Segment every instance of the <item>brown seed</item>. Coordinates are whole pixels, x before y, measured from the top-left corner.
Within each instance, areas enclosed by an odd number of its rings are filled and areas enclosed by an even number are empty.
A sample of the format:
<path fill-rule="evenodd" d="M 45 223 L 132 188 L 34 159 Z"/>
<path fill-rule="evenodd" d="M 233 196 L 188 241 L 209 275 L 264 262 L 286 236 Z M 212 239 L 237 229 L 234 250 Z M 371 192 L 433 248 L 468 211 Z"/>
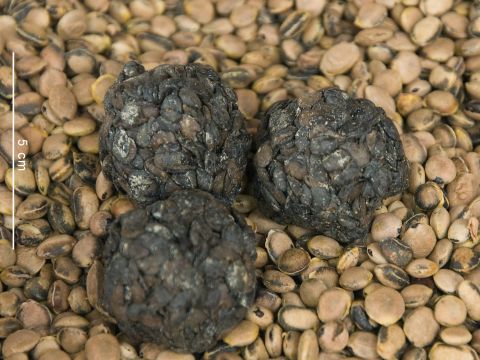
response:
<path fill-rule="evenodd" d="M 305 250 L 297 248 L 291 248 L 282 253 L 278 260 L 278 266 L 279 270 L 289 275 L 296 275 L 300 273 L 307 268 L 310 260 L 310 256 Z"/>
<path fill-rule="evenodd" d="M 318 332 L 318 340 L 320 348 L 324 351 L 329 352 L 339 352 L 343 350 L 348 344 L 349 336 L 348 330 L 344 323 L 339 321 L 325 322 L 320 328 Z"/>
<path fill-rule="evenodd" d="M 95 192 L 92 188 L 85 186 L 81 186 L 73 192 L 72 204 L 75 221 L 77 225 L 80 229 L 88 229 L 91 217 L 98 211 L 99 201 Z"/>
<path fill-rule="evenodd" d="M 379 264 L 374 268 L 374 273 L 378 281 L 382 284 L 388 287 L 395 289 L 400 289 L 406 286 L 410 283 L 409 276 L 404 270 L 397 266 L 392 264 Z"/>
<path fill-rule="evenodd" d="M 81 275 L 81 269 L 77 267 L 69 257 L 59 257 L 54 260 L 53 265 L 53 269 L 55 274 L 57 278 L 63 280 L 69 284 L 73 284 L 77 283 Z"/>
<path fill-rule="evenodd" d="M 79 352 L 83 349 L 88 338 L 86 332 L 80 329 L 76 328 L 62 328 L 59 332 L 57 336 L 58 341 L 64 350 L 71 354 Z"/>
<path fill-rule="evenodd" d="M 23 329 L 15 332 L 7 336 L 3 344 L 2 349 L 2 353 L 4 357 L 6 357 L 18 353 L 27 352 L 33 349 L 36 345 L 40 339 L 40 335 L 32 330 Z"/>
<path fill-rule="evenodd" d="M 411 35 L 411 40 L 420 46 L 424 46 L 433 41 L 433 39 L 439 35 L 442 29 L 442 22 L 438 17 L 434 16 L 427 16 L 416 23 L 413 27 Z"/>
<path fill-rule="evenodd" d="M 340 288 L 337 287 L 328 289 L 321 294 L 319 300 L 317 308 L 317 314 L 320 320 L 323 322 L 342 320 L 348 315 L 352 301 L 352 293 Z"/>
<path fill-rule="evenodd" d="M 324 282 L 320 279 L 316 279 L 307 279 L 303 281 L 300 286 L 299 293 L 303 303 L 307 306 L 311 307 L 315 307 L 318 303 L 320 296 L 327 288 Z"/>
<path fill-rule="evenodd" d="M 463 273 L 467 273 L 469 272 L 480 264 L 480 256 L 475 252 L 471 249 L 466 247 L 457 247 L 453 252 L 450 262 L 450 268 L 455 271 Z"/>
<path fill-rule="evenodd" d="M 95 259 L 99 256 L 100 249 L 100 245 L 98 239 L 91 233 L 87 231 L 78 236 L 79 240 L 78 241 L 73 248 L 72 254 L 72 258 L 77 265 L 81 267 L 90 267 Z"/>
<path fill-rule="evenodd" d="M 458 102 L 452 94 L 445 91 L 437 90 L 428 94 L 425 99 L 426 105 L 438 113 L 443 116 L 454 114 L 458 109 Z"/>
<path fill-rule="evenodd" d="M 439 343 L 434 344 L 430 350 L 429 355 L 429 359 L 435 360 L 446 359 L 458 359 L 473 360 L 478 357 L 473 349 L 465 345 L 459 346 L 455 346 L 444 344 L 439 342 Z"/>
<path fill-rule="evenodd" d="M 69 305 L 73 312 L 80 314 L 85 314 L 91 311 L 91 306 L 88 300 L 87 293 L 85 289 L 81 286 L 77 286 L 72 289 L 69 294 L 67 300 Z"/>
<path fill-rule="evenodd" d="M 62 234 L 52 236 L 46 239 L 38 246 L 37 250 L 37 254 L 39 257 L 49 259 L 57 257 L 66 255 L 70 253 L 75 243 L 75 238 L 69 235 Z"/>
<path fill-rule="evenodd" d="M 15 264 L 16 260 L 16 255 L 9 241 L 5 239 L 1 239 L 0 242 L 0 270 L 2 270 L 6 268 Z"/>
<path fill-rule="evenodd" d="M 401 241 L 408 245 L 412 249 L 414 258 L 420 258 L 427 257 L 431 252 L 435 246 L 436 242 L 436 236 L 431 226 L 430 225 L 422 224 L 421 223 L 410 227 L 405 231 L 401 238 Z"/>
<path fill-rule="evenodd" d="M 12 130 L 8 129 L 0 133 L 0 152 L 10 163 L 12 160 L 12 154 L 13 156 L 12 149 L 16 157 L 19 153 L 28 154 L 29 152 L 29 147 L 28 142 L 18 131 L 14 131 L 14 136 L 13 134 L 15 146 L 13 150 L 12 148 Z"/>
<path fill-rule="evenodd" d="M 78 38 L 86 31 L 85 13 L 82 9 L 77 9 L 69 12 L 64 15 L 60 20 L 57 25 L 57 32 L 62 38 L 66 40 Z"/>
<path fill-rule="evenodd" d="M 401 318 L 405 310 L 405 304 L 403 299 L 399 292 L 393 289 L 386 287 L 381 287 L 365 297 L 365 309 L 370 318 L 371 318 L 378 323 L 384 326 L 388 326 L 393 324 Z"/>
<path fill-rule="evenodd" d="M 362 267 L 356 266 L 347 269 L 342 273 L 339 279 L 339 283 L 342 288 L 352 291 L 356 291 L 360 290 L 364 288 L 372 281 L 373 275 L 370 271 Z"/>
<path fill-rule="evenodd" d="M 45 330 L 49 328 L 52 321 L 52 316 L 50 312 L 47 307 L 33 300 L 30 299 L 20 305 L 17 312 L 17 318 L 22 324 L 25 329 L 29 329 L 39 331 Z"/>
<path fill-rule="evenodd" d="M 109 334 L 98 334 L 88 339 L 85 345 L 85 350 L 86 356 L 88 360 L 105 360 L 103 359 L 119 360 L 121 359 L 120 348 L 118 341 L 113 335 Z"/>
<path fill-rule="evenodd" d="M 411 248 L 406 244 L 395 238 L 386 238 L 380 242 L 379 241 L 379 246 L 382 253 L 386 260 L 391 263 L 400 267 L 404 267 L 409 264 L 413 257 L 413 252 Z"/>
<path fill-rule="evenodd" d="M 285 333 L 283 333 L 283 352 L 287 357 L 289 359 L 294 359 L 297 357 L 298 351 L 298 346 L 301 333 L 294 331 L 289 331 Z M 265 359 L 268 359 L 268 354 L 266 354 Z M 260 359 L 260 356 L 256 358 Z"/>
<path fill-rule="evenodd" d="M 265 247 L 268 253 L 271 260 L 275 263 L 277 263 L 282 254 L 293 247 L 293 243 L 289 236 L 283 231 L 279 230 L 269 230 L 266 239 L 265 243 Z"/>
<path fill-rule="evenodd" d="M 253 305 L 249 310 L 246 315 L 246 319 L 251 321 L 259 326 L 263 330 L 274 322 L 274 316 L 271 310 L 265 307 L 257 305 Z"/>
<path fill-rule="evenodd" d="M 338 273 L 342 273 L 344 271 L 349 268 L 357 265 L 359 261 L 360 257 L 360 248 L 358 247 L 354 247 L 347 249 L 339 258 L 337 263 L 336 266 Z"/>

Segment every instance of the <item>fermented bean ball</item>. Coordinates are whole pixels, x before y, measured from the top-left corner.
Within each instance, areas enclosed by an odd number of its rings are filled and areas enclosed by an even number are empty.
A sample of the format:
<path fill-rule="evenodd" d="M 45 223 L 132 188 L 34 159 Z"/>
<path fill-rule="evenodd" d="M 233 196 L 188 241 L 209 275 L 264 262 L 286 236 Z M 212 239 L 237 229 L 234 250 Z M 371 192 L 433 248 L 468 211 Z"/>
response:
<path fill-rule="evenodd" d="M 160 342 L 174 349 L 196 352 L 204 351 L 213 346 L 218 339 L 240 322 L 253 302 L 256 279 L 254 266 L 255 254 L 255 243 L 253 233 L 243 220 L 210 194 L 199 190 L 176 191 L 168 199 L 156 202 L 144 208 L 135 209 L 120 216 L 111 226 L 103 255 L 105 265 L 103 305 L 110 314 L 115 317 L 121 330 L 133 339 L 140 341 Z"/>
<path fill-rule="evenodd" d="M 407 187 L 408 166 L 396 128 L 381 109 L 364 99 L 352 99 L 344 92 L 335 88 L 328 88 L 297 99 L 278 102 L 270 108 L 266 114 L 267 128 L 254 159 L 256 172 L 254 188 L 260 200 L 259 204 L 263 210 L 277 221 L 312 228 L 343 243 L 366 237 L 374 212 L 384 198 L 399 193 Z"/>
<path fill-rule="evenodd" d="M 126 192 L 137 202 L 144 205 L 163 198 L 180 189 L 197 188 L 210 192 L 231 204 L 240 189 L 251 141 L 250 136 L 246 131 L 243 117 L 238 109 L 234 92 L 223 84 L 215 71 L 208 66 L 199 64 L 179 65 L 161 65 L 147 72 L 142 65 L 132 61 L 124 66 L 118 78 L 105 97 L 106 120 L 101 130 L 100 143 L 100 156 L 104 172 L 118 188 Z"/>

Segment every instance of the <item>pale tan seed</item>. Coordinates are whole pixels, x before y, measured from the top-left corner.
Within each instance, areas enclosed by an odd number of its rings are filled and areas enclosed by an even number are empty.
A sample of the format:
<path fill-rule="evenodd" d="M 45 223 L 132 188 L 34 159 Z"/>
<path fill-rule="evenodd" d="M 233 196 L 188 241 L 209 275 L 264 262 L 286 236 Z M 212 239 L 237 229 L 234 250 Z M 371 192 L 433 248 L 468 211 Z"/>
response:
<path fill-rule="evenodd" d="M 414 53 L 410 51 L 400 51 L 397 55 L 392 61 L 391 68 L 399 73 L 403 83 L 407 84 L 418 78 L 421 72 L 421 66 L 419 57 Z"/>
<path fill-rule="evenodd" d="M 318 340 L 321 350 L 328 352 L 340 352 L 348 345 L 349 335 L 347 327 L 343 322 L 337 321 L 333 321 L 324 323 L 320 328 L 318 334 Z"/>
<path fill-rule="evenodd" d="M 464 325 L 459 326 L 449 327 L 442 329 L 439 335 L 440 339 L 447 344 L 452 345 L 464 345 L 469 343 L 472 339 L 472 335 L 468 329 Z"/>
<path fill-rule="evenodd" d="M 406 343 L 406 338 L 404 333 L 401 327 L 397 324 L 393 324 L 387 327 L 381 327 L 378 333 L 376 350 L 379 355 L 384 359 L 388 359 L 395 358 L 400 351 L 405 347 Z"/>
<path fill-rule="evenodd" d="M 430 350 L 428 355 L 429 359 L 433 360 L 452 359 L 457 359 L 474 360 L 479 356 L 475 353 L 473 349 L 465 345 L 458 346 L 454 346 L 445 344 L 439 342 L 439 343 L 434 344 Z"/>
<path fill-rule="evenodd" d="M 328 76 L 332 76 L 345 73 L 352 68 L 355 63 L 360 57 L 360 52 L 358 47 L 354 43 L 341 42 L 327 50 L 327 51 L 322 58 L 320 65 L 320 69 L 322 73 Z"/>
<path fill-rule="evenodd" d="M 248 320 L 244 320 L 226 335 L 222 340 L 229 345 L 234 346 L 246 346 L 254 342 L 258 336 L 259 332 L 259 327 L 254 323 Z"/>
<path fill-rule="evenodd" d="M 413 259 L 408 265 L 407 265 L 405 269 L 407 273 L 411 276 L 415 278 L 427 278 L 432 276 L 439 270 L 438 264 L 428 259 L 425 258 Z"/>
<path fill-rule="evenodd" d="M 287 357 L 289 359 L 293 359 L 297 358 L 299 340 L 301 335 L 299 332 L 293 331 L 289 331 L 287 332 L 282 334 L 283 338 L 283 342 L 282 349 L 283 347 L 283 352 Z M 268 354 L 266 354 L 265 359 L 268 359 Z M 256 358 L 260 360 L 260 356 Z"/>
<path fill-rule="evenodd" d="M 329 237 L 322 235 L 317 235 L 310 239 L 307 243 L 308 249 L 311 254 L 322 259 L 330 259 L 338 257 L 342 254 L 342 248 L 340 244 L 335 240 Z"/>
<path fill-rule="evenodd" d="M 388 326 L 398 321 L 402 316 L 405 310 L 405 303 L 400 293 L 393 289 L 386 287 L 381 287 L 365 297 L 365 309 L 370 318 L 371 318 L 378 323 L 384 326 Z"/>
<path fill-rule="evenodd" d="M 115 82 L 115 78 L 113 75 L 109 74 L 104 74 L 95 80 L 91 85 L 90 89 L 92 96 L 94 100 L 97 104 L 103 104 L 103 102 L 105 95 L 108 90 L 113 84 Z"/>
<path fill-rule="evenodd" d="M 365 88 L 365 98 L 373 102 L 377 106 L 382 108 L 386 112 L 389 117 L 396 111 L 396 107 L 395 102 L 385 89 L 374 85 L 370 85 Z"/>
<path fill-rule="evenodd" d="M 49 97 L 48 103 L 54 115 L 57 117 L 62 125 L 65 121 L 73 119 L 76 113 L 77 109 L 77 105 L 75 97 L 71 91 L 71 90 L 64 86 L 60 85 L 56 85 L 51 88 L 48 95 Z"/>
<path fill-rule="evenodd" d="M 402 227 L 402 223 L 397 217 L 390 213 L 384 213 L 384 214 L 377 215 L 372 223 L 371 230 L 372 239 L 375 241 L 380 241 L 387 238 L 392 237 L 394 238 L 399 236 Z"/>
<path fill-rule="evenodd" d="M 60 20 L 57 25 L 57 32 L 62 38 L 66 40 L 80 38 L 86 30 L 85 12 L 81 9 L 77 9 L 69 12 L 64 15 Z"/>
<path fill-rule="evenodd" d="M 307 268 L 310 261 L 310 256 L 305 250 L 297 248 L 291 248 L 282 253 L 278 260 L 278 266 L 279 270 L 289 275 L 296 275 L 300 273 Z"/>
<path fill-rule="evenodd" d="M 318 303 L 320 296 L 327 288 L 324 282 L 320 279 L 307 279 L 302 282 L 300 286 L 299 293 L 303 303 L 307 306 L 311 307 L 315 307 Z"/>
<path fill-rule="evenodd" d="M 457 290 L 458 295 L 465 305 L 467 309 L 468 316 L 472 319 L 476 321 L 480 321 L 480 289 L 477 285 L 472 282 L 468 280 L 464 280 L 458 285 Z"/>
<path fill-rule="evenodd" d="M 336 287 L 334 288 L 328 289 L 321 294 L 319 300 L 317 308 L 317 314 L 320 320 L 323 322 L 342 320 L 348 315 L 352 301 L 352 293 L 340 288 Z"/>
<path fill-rule="evenodd" d="M 301 331 L 309 329 L 317 329 L 319 325 L 319 321 L 316 313 L 312 310 L 302 307 L 295 306 L 291 305 L 287 305 L 280 308 L 278 314 L 278 321 L 284 330 L 291 331 Z"/>
<path fill-rule="evenodd" d="M 269 230 L 265 242 L 265 247 L 271 260 L 275 263 L 277 263 L 282 254 L 294 246 L 292 241 L 288 234 L 283 231 L 279 230 Z"/>
<path fill-rule="evenodd" d="M 342 288 L 352 291 L 356 291 L 360 290 L 364 288 L 371 282 L 373 278 L 373 274 L 368 270 L 362 267 L 357 266 L 346 269 L 342 274 L 339 279 L 339 283 Z"/>
<path fill-rule="evenodd" d="M 356 331 L 351 334 L 349 338 L 348 345 L 349 348 L 355 356 L 366 359 L 374 359 L 377 355 L 376 351 L 377 337 L 376 335 L 370 332 L 364 331 Z"/>
<path fill-rule="evenodd" d="M 432 213 L 430 216 L 430 222 L 429 220 L 430 225 L 436 234 L 437 238 L 441 239 L 446 237 L 447 233 L 450 223 L 450 217 L 448 212 L 445 208 L 441 207 L 432 211 Z"/>
<path fill-rule="evenodd" d="M 119 360 L 121 359 L 120 348 L 118 341 L 113 335 L 109 334 L 98 334 L 88 339 L 85 345 L 85 350 L 86 356 L 88 360 L 105 360 L 103 359 Z"/>
<path fill-rule="evenodd" d="M 299 339 L 297 359 L 300 360 L 314 360 L 318 359 L 319 351 L 317 336 L 313 330 L 307 330 L 302 333 Z"/>
<path fill-rule="evenodd" d="M 436 237 L 435 233 L 430 225 L 423 224 L 419 224 L 414 227 L 409 228 L 402 234 L 401 240 L 411 248 L 413 252 L 414 258 L 422 258 L 426 257 L 431 253 L 435 246 L 436 242 Z"/>
<path fill-rule="evenodd" d="M 431 42 L 441 32 L 442 26 L 442 22 L 438 17 L 434 16 L 427 16 L 416 23 L 412 29 L 411 38 L 413 42 L 420 46 L 424 46 Z"/>
<path fill-rule="evenodd" d="M 440 328 L 440 327 L 433 315 L 433 311 L 429 308 L 422 306 L 415 309 L 405 317 L 403 328 L 404 332 L 409 341 L 416 347 L 422 347 L 427 346 L 433 342 Z"/>
<path fill-rule="evenodd" d="M 453 294 L 456 292 L 458 285 L 465 279 L 461 275 L 449 269 L 440 269 L 433 277 L 436 286 L 443 292 L 449 294 Z"/>
<path fill-rule="evenodd" d="M 277 323 L 272 324 L 266 329 L 264 339 L 266 348 L 270 356 L 274 358 L 280 356 L 282 352 L 282 329 Z"/>

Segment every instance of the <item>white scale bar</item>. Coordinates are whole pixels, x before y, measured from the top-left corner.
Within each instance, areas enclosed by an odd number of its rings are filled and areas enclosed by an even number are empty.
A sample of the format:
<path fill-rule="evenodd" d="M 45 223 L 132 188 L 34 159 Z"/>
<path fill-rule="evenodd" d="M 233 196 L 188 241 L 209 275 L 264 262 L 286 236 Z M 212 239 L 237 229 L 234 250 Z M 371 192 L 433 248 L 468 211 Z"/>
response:
<path fill-rule="evenodd" d="M 15 111 L 15 55 L 12 51 L 12 141 L 12 200 L 12 249 L 15 249 L 15 170 Z"/>

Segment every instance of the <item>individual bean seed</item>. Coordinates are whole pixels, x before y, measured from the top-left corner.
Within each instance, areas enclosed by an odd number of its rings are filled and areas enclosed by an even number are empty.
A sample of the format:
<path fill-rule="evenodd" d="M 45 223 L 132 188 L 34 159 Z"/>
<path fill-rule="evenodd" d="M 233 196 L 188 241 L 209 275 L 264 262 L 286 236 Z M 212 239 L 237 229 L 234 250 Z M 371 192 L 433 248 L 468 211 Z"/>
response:
<path fill-rule="evenodd" d="M 384 326 L 392 325 L 400 319 L 405 311 L 405 303 L 400 293 L 393 289 L 386 287 L 382 287 L 365 296 L 365 309 L 369 317 L 373 319 L 376 322 Z"/>
<path fill-rule="evenodd" d="M 34 175 L 33 171 L 29 168 L 25 166 L 25 169 L 15 168 L 13 171 L 11 167 L 6 171 L 5 178 L 5 184 L 9 190 L 14 190 L 17 195 L 23 196 L 27 196 L 34 193 L 36 189 L 36 184 Z M 13 184 L 13 176 L 15 176 L 15 184 Z"/>
<path fill-rule="evenodd" d="M 3 344 L 2 349 L 2 353 L 4 357 L 6 357 L 18 353 L 27 352 L 31 350 L 36 346 L 40 339 L 40 335 L 32 330 L 23 329 L 15 332 L 7 336 Z"/>
<path fill-rule="evenodd" d="M 381 250 L 379 243 L 373 242 L 367 245 L 367 253 L 369 258 L 373 263 L 374 265 L 379 264 L 385 264 L 389 261 L 385 258 Z"/>
<path fill-rule="evenodd" d="M 341 273 L 347 269 L 355 266 L 358 264 L 360 257 L 360 248 L 358 247 L 353 247 L 348 249 L 339 257 L 336 268 L 338 273 Z"/>
<path fill-rule="evenodd" d="M 378 325 L 378 324 L 368 316 L 365 310 L 364 301 L 362 300 L 355 300 L 352 304 L 350 311 L 350 318 L 353 323 L 358 329 L 367 331 L 371 331 L 375 329 Z"/>
<path fill-rule="evenodd" d="M 458 359 L 473 360 L 477 358 L 478 356 L 473 349 L 465 345 L 461 346 L 455 346 L 444 344 L 439 342 L 433 345 L 429 352 L 429 359 L 436 360 L 451 358 L 452 359 Z"/>
<path fill-rule="evenodd" d="M 340 244 L 335 240 L 329 237 L 322 235 L 317 235 L 310 239 L 307 243 L 307 247 L 311 254 L 322 259 L 330 259 L 335 258 L 340 256 L 342 252 L 342 248 Z"/>
<path fill-rule="evenodd" d="M 456 292 L 458 285 L 465 279 L 461 275 L 451 270 L 447 269 L 440 269 L 433 277 L 436 286 L 443 292 L 449 294 L 453 294 Z"/>
<path fill-rule="evenodd" d="M 348 349 L 356 356 L 366 359 L 374 359 L 377 355 L 376 351 L 377 337 L 375 334 L 369 332 L 363 331 L 356 331 L 350 335 L 348 343 Z"/>
<path fill-rule="evenodd" d="M 283 333 L 283 342 L 282 346 L 283 352 L 288 359 L 291 360 L 296 359 L 298 354 L 298 348 L 299 340 L 301 335 L 299 332 L 295 331 L 289 331 L 285 333 Z M 267 353 L 267 357 L 268 359 L 268 355 Z"/>
<path fill-rule="evenodd" d="M 376 3 L 364 3 L 358 10 L 357 16 L 356 16 L 354 24 L 358 27 L 363 29 L 367 28 L 371 28 L 380 25 L 387 16 L 387 9 L 384 5 Z"/>
<path fill-rule="evenodd" d="M 265 286 L 269 289 L 278 293 L 283 293 L 294 290 L 296 286 L 295 281 L 289 276 L 279 271 L 273 270 L 268 270 L 264 272 L 262 279 Z"/>
<path fill-rule="evenodd" d="M 105 235 L 107 233 L 107 229 L 112 220 L 112 216 L 110 212 L 100 210 L 91 217 L 90 221 L 89 228 L 93 235 L 98 236 L 100 237 Z"/>
<path fill-rule="evenodd" d="M 67 255 L 71 252 L 76 241 L 72 236 L 65 234 L 61 234 L 52 236 L 44 240 L 37 248 L 36 253 L 39 257 L 47 259 L 55 258 L 61 256 Z"/>
<path fill-rule="evenodd" d="M 470 248 L 464 247 L 463 246 L 457 248 L 454 250 L 450 260 L 450 268 L 455 271 L 462 273 L 467 273 L 477 267 L 480 263 L 480 256 Z"/>
<path fill-rule="evenodd" d="M 410 134 L 403 134 L 400 136 L 403 145 L 406 158 L 411 162 L 423 163 L 427 158 L 427 151 L 425 147 L 420 142 L 416 137 Z"/>
<path fill-rule="evenodd" d="M 307 268 L 310 260 L 310 257 L 306 251 L 302 249 L 296 248 L 291 248 L 282 253 L 278 260 L 278 266 L 279 270 L 289 275 L 297 275 Z"/>
<path fill-rule="evenodd" d="M 393 99 L 387 92 L 387 91 L 382 88 L 372 85 L 370 85 L 365 88 L 365 98 L 373 102 L 377 106 L 382 108 L 387 114 L 390 118 L 394 112 L 395 114 L 396 108 L 395 102 Z"/>
<path fill-rule="evenodd" d="M 85 314 L 91 311 L 91 306 L 88 301 L 87 294 L 86 290 L 80 286 L 72 288 L 69 294 L 67 300 L 69 305 L 73 312 L 80 314 Z"/>
<path fill-rule="evenodd" d="M 62 125 L 65 121 L 73 119 L 76 113 L 77 109 L 77 105 L 75 97 L 70 89 L 62 85 L 52 86 L 49 92 L 49 98 L 48 103 L 52 111 L 56 116 L 60 122 L 58 125 Z"/>
<path fill-rule="evenodd" d="M 22 326 L 20 322 L 16 319 L 12 317 L 4 317 L 0 318 L 0 338 L 4 339 L 14 332 L 22 328 Z"/>
<path fill-rule="evenodd" d="M 57 335 L 58 341 L 62 348 L 70 354 L 77 353 L 83 349 L 88 338 L 87 333 L 81 329 L 75 328 L 62 328 Z"/>
<path fill-rule="evenodd" d="M 402 223 L 397 217 L 390 213 L 384 213 L 376 216 L 372 223 L 371 232 L 373 241 L 380 241 L 387 238 L 394 238 L 400 235 Z"/>
<path fill-rule="evenodd" d="M 407 273 L 411 276 L 415 278 L 425 278 L 433 276 L 437 272 L 439 268 L 437 263 L 425 258 L 421 258 L 419 259 L 415 259 L 408 264 L 405 269 Z"/>
<path fill-rule="evenodd" d="M 0 279 L 4 285 L 11 287 L 22 287 L 25 283 L 31 276 L 27 271 L 27 270 L 19 266 L 15 265 L 5 268 L 0 274 Z"/>
<path fill-rule="evenodd" d="M 49 328 L 52 321 L 52 316 L 50 312 L 47 307 L 33 300 L 29 299 L 21 304 L 18 309 L 16 317 L 22 324 L 23 328 L 28 329 L 34 330 L 40 332 L 47 330 Z"/>
<path fill-rule="evenodd" d="M 425 173 L 429 179 L 441 184 L 447 184 L 451 182 L 455 179 L 456 175 L 456 169 L 453 161 L 445 156 L 440 155 L 436 155 L 429 158 L 426 163 L 425 168 Z"/>
<path fill-rule="evenodd" d="M 309 307 L 316 307 L 321 294 L 328 288 L 323 281 L 319 279 L 313 279 L 307 279 L 302 282 L 300 286 L 299 293 L 303 303 Z"/>
<path fill-rule="evenodd" d="M 338 287 L 334 287 L 326 290 L 320 296 L 317 308 L 317 314 L 319 318 L 322 322 L 335 321 L 344 319 L 348 315 L 352 301 L 352 293 Z"/>
<path fill-rule="evenodd" d="M 109 334 L 99 334 L 89 338 L 86 342 L 85 347 L 86 358 L 90 360 L 104 360 L 102 359 L 121 360 L 120 347 L 118 341 L 113 335 Z"/>
<path fill-rule="evenodd" d="M 274 318 L 271 310 L 265 307 L 256 305 L 252 307 L 251 307 L 247 313 L 246 318 L 248 320 L 256 324 L 263 330 L 273 323 Z"/>
<path fill-rule="evenodd" d="M 420 46 L 424 46 L 433 41 L 434 38 L 438 36 L 441 32 L 442 28 L 442 22 L 438 17 L 434 16 L 428 16 L 416 22 L 413 27 L 412 32 L 410 36 L 413 42 Z"/>
<path fill-rule="evenodd" d="M 16 313 L 21 300 L 13 291 L 8 291 L 0 293 L 0 315 L 4 317 L 13 316 L 15 316 Z"/>
<path fill-rule="evenodd" d="M 407 84 L 418 78 L 421 72 L 421 66 L 419 57 L 414 53 L 410 51 L 400 51 L 397 55 L 392 61 L 391 68 L 399 73 L 403 83 Z"/>
<path fill-rule="evenodd" d="M 269 230 L 265 242 L 265 247 L 268 253 L 271 260 L 275 263 L 277 263 L 282 254 L 288 250 L 293 248 L 293 243 L 289 236 L 283 231 L 279 230 Z"/>
<path fill-rule="evenodd" d="M 448 211 L 444 207 L 440 207 L 433 210 L 430 216 L 430 220 L 429 222 L 436 235 L 440 239 L 446 237 L 449 227 L 450 221 L 450 217 Z"/>
<path fill-rule="evenodd" d="M 36 255 L 36 249 L 31 247 L 18 246 L 16 249 L 16 258 L 17 256 L 16 265 L 17 265 L 25 269 L 30 275 L 34 275 L 38 273 L 42 268 L 45 263 L 45 260 L 41 258 Z"/>
<path fill-rule="evenodd" d="M 56 280 L 50 287 L 48 294 L 48 304 L 55 314 L 58 314 L 66 311 L 69 309 L 68 298 L 70 292 L 70 288 L 64 281 L 60 280 Z"/>
<path fill-rule="evenodd" d="M 413 252 L 411 248 L 406 244 L 395 238 L 386 238 L 379 242 L 379 247 L 383 255 L 387 261 L 391 263 L 400 267 L 404 267 L 409 264 L 413 257 Z"/>
<path fill-rule="evenodd" d="M 461 299 L 455 296 L 451 295 L 443 295 L 436 301 L 434 310 L 435 318 L 440 325 L 447 326 L 456 326 L 461 324 L 465 321 L 467 314 L 467 310 L 465 305 Z"/>
<path fill-rule="evenodd" d="M 410 227 L 404 232 L 400 240 L 412 248 L 414 258 L 422 258 L 428 256 L 431 252 L 435 246 L 436 242 L 436 236 L 431 226 L 430 225 L 422 224 L 420 223 Z"/>
<path fill-rule="evenodd" d="M 69 257 L 59 257 L 55 259 L 53 264 L 54 266 L 54 273 L 58 278 L 63 280 L 69 284 L 73 284 L 77 283 L 81 275 L 81 269 L 77 267 Z"/>
<path fill-rule="evenodd" d="M 299 360 L 314 360 L 318 359 L 319 351 L 317 336 L 313 330 L 307 330 L 302 333 L 299 339 L 297 358 Z"/>
<path fill-rule="evenodd" d="M 249 345 L 244 348 L 243 355 L 245 360 L 261 360 L 265 359 L 265 360 L 269 358 L 265 345 L 262 339 L 261 338 L 257 338 L 253 343 Z"/>
<path fill-rule="evenodd" d="M 79 229 L 88 229 L 91 217 L 98 211 L 99 205 L 99 201 L 95 192 L 92 188 L 85 186 L 81 186 L 76 189 L 73 193 L 72 204 L 75 221 Z"/>
<path fill-rule="evenodd" d="M 413 345 L 417 347 L 423 347 L 432 343 L 439 330 L 439 325 L 435 319 L 432 310 L 429 308 L 423 306 L 415 309 L 410 313 L 407 316 L 404 321 L 403 329 L 406 336 Z"/>
<path fill-rule="evenodd" d="M 381 327 L 378 333 L 376 350 L 379 355 L 384 359 L 389 359 L 397 357 L 402 352 L 405 347 L 406 343 L 406 338 L 404 333 L 401 327 L 397 324 L 393 324 L 387 327 L 383 326 Z"/>
<path fill-rule="evenodd" d="M 287 305 L 291 305 L 304 308 L 305 307 L 300 297 L 296 292 L 290 291 L 291 292 L 283 293 L 282 296 L 282 303 L 284 306 Z"/>
<path fill-rule="evenodd" d="M 75 229 L 75 221 L 72 213 L 69 207 L 63 204 L 58 203 L 54 202 L 50 206 L 48 210 L 48 221 L 54 230 L 62 234 L 71 234 Z"/>
<path fill-rule="evenodd" d="M 341 275 L 339 279 L 339 283 L 341 287 L 347 290 L 354 291 L 360 290 L 364 288 L 371 282 L 373 278 L 373 274 L 368 270 L 362 267 L 356 266 L 357 267 L 352 267 L 345 270 Z"/>
<path fill-rule="evenodd" d="M 262 247 L 258 247 L 257 245 L 256 249 L 256 253 L 255 268 L 260 269 L 264 267 L 264 266 L 268 264 L 268 254 L 266 250 Z"/>
<path fill-rule="evenodd" d="M 16 254 L 9 241 L 5 239 L 0 239 L 0 270 L 2 270 L 9 267 L 14 265 L 16 261 Z"/>
<path fill-rule="evenodd" d="M 465 326 L 461 325 L 462 326 L 449 327 L 442 329 L 439 335 L 440 339 L 444 342 L 449 345 L 465 345 L 469 343 L 472 339 L 472 335 Z"/>
<path fill-rule="evenodd" d="M 265 331 L 265 335 L 264 339 L 266 348 L 270 356 L 273 358 L 280 356 L 282 352 L 282 328 L 278 324 L 274 323 L 269 326 Z"/>
<path fill-rule="evenodd" d="M 359 49 L 356 45 L 352 43 L 343 42 L 329 48 L 322 58 L 320 65 L 320 71 L 327 76 L 332 76 L 345 73 L 352 68 L 355 63 L 360 57 L 360 53 Z"/>
<path fill-rule="evenodd" d="M 68 157 L 64 157 L 56 160 L 50 165 L 48 169 L 50 178 L 54 181 L 61 182 L 66 181 L 64 180 L 68 179 L 73 172 L 72 162 L 71 164 L 71 159 L 68 155 Z"/>
<path fill-rule="evenodd" d="M 333 321 L 322 324 L 318 332 L 318 342 L 321 349 L 326 352 L 339 352 L 343 350 L 348 344 L 349 336 L 348 330 L 344 323 L 340 321 Z"/>
<path fill-rule="evenodd" d="M 382 284 L 388 287 L 395 289 L 400 289 L 408 285 L 409 285 L 410 281 L 408 275 L 404 270 L 397 266 L 392 264 L 379 264 L 374 268 L 374 273 L 378 281 Z"/>
<path fill-rule="evenodd" d="M 467 313 L 469 317 L 475 321 L 480 321 L 480 291 L 479 287 L 472 282 L 468 280 L 464 280 L 458 285 L 457 290 L 458 295 L 465 305 L 467 309 Z"/>
<path fill-rule="evenodd" d="M 301 331 L 309 329 L 317 329 L 319 325 L 319 321 L 315 312 L 307 308 L 290 305 L 287 305 L 280 308 L 278 314 L 278 321 L 284 330 L 291 331 Z"/>

